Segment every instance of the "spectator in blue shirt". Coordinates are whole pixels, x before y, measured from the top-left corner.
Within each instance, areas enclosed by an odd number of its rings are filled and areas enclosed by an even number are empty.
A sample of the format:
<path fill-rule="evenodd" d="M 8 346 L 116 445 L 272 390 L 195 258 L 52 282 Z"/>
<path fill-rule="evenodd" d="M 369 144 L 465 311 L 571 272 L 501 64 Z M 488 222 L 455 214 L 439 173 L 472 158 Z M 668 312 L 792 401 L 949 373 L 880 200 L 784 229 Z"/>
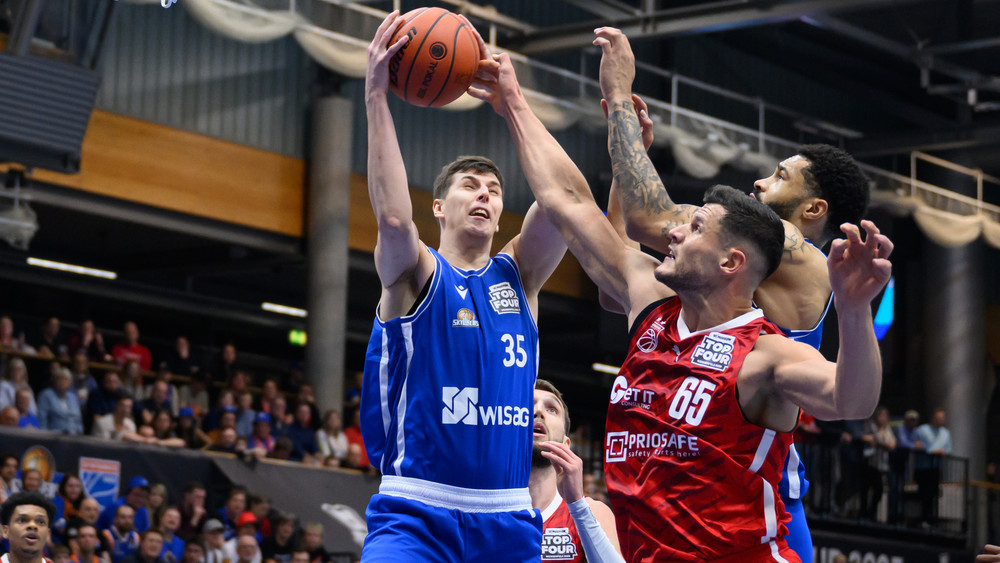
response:
<path fill-rule="evenodd" d="M 150 489 L 150 483 L 142 476 L 134 476 L 129 481 L 125 495 L 117 499 L 102 512 L 98 520 L 98 528 L 103 530 L 113 527 L 117 507 L 127 504 L 134 509 L 134 530 L 141 533 L 150 527 L 150 518 L 146 506 Z"/>
<path fill-rule="evenodd" d="M 941 466 L 943 456 L 951 454 L 952 450 L 950 432 L 944 427 L 946 416 L 944 408 L 937 408 L 932 412 L 931 421 L 918 427 L 916 432 L 921 441 L 925 451 L 917 455 L 915 462 L 914 477 L 918 485 L 918 495 L 920 499 L 923 522 L 926 526 L 934 526 L 937 522 L 937 502 L 941 477 Z"/>
<path fill-rule="evenodd" d="M 924 445 L 917 432 L 919 420 L 919 413 L 915 410 L 910 410 L 906 411 L 903 421 L 903 425 L 899 426 L 897 430 L 897 448 L 905 450 L 920 450 L 924 449 Z"/>
<path fill-rule="evenodd" d="M 185 548 L 185 542 L 180 538 L 175 535 L 177 530 L 180 526 L 181 520 L 181 515 L 179 510 L 175 506 L 170 506 L 165 509 L 160 519 L 160 527 L 163 533 L 163 546 L 160 557 L 169 562 L 177 563 L 182 560 Z"/>
<path fill-rule="evenodd" d="M 18 409 L 19 419 L 18 427 L 23 428 L 29 427 L 39 429 L 40 427 L 38 417 L 31 411 L 32 393 L 30 389 L 17 389 L 15 396 L 15 407 Z"/>
<path fill-rule="evenodd" d="M 66 368 L 61 367 L 53 373 L 52 386 L 42 391 L 38 398 L 40 428 L 73 435 L 77 435 L 83 433 L 82 417 L 79 400 L 76 394 L 71 391 L 72 385 L 72 376 Z"/>

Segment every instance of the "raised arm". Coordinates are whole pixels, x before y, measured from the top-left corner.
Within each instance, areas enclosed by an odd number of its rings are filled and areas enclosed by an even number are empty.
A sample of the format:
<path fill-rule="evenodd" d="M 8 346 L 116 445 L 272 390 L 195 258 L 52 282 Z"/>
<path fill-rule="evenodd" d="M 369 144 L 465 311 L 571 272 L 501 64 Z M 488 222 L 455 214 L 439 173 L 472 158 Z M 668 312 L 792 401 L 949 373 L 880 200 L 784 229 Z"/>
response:
<path fill-rule="evenodd" d="M 401 315 L 410 304 L 405 302 L 413 283 L 404 283 L 401 291 L 392 290 L 402 281 L 412 282 L 422 255 L 427 253 L 420 242 L 418 233 L 412 218 L 412 203 L 410 199 L 405 169 L 387 100 L 389 78 L 388 63 L 398 50 L 407 43 L 408 37 L 405 33 L 392 45 L 388 45 L 389 39 L 402 22 L 396 10 L 388 15 L 379 27 L 369 48 L 365 87 L 365 99 L 368 127 L 368 190 L 378 227 L 378 238 L 375 251 L 376 269 L 385 290 L 379 313 L 386 319 Z M 428 255 L 425 260 L 434 260 Z"/>
<path fill-rule="evenodd" d="M 643 145 L 642 130 L 631 91 L 635 73 L 634 57 L 627 39 L 619 29 L 606 27 L 598 29 L 594 44 L 602 48 L 600 80 L 603 95 L 607 102 L 609 133 L 608 141 L 613 171 L 613 182 L 624 217 L 628 237 L 659 251 L 665 251 L 668 243 L 667 234 L 672 228 L 689 222 L 697 206 L 676 203 L 671 199 L 650 160 Z"/>
<path fill-rule="evenodd" d="M 470 94 L 489 103 L 507 123 L 526 177 L 540 207 L 562 235 L 569 247 L 593 281 L 604 291 L 630 311 L 636 306 L 642 307 L 669 291 L 651 276 L 656 263 L 653 259 L 625 246 L 597 205 L 583 175 L 529 107 L 519 86 L 508 55 L 501 54 L 494 57 L 493 64 L 483 64 Z"/>
<path fill-rule="evenodd" d="M 821 420 L 858 419 L 869 418 L 877 405 L 881 387 L 882 366 L 878 343 L 874 333 L 870 302 L 886 284 L 891 276 L 891 264 L 887 259 L 893 248 L 892 242 L 870 221 L 862 221 L 861 225 L 867 233 L 866 241 L 862 241 L 857 225 L 845 224 L 840 227 L 848 238 L 834 240 L 828 260 L 828 267 L 835 297 L 840 342 L 837 363 L 828 362 L 808 346 L 779 337 L 770 340 L 779 345 L 770 348 L 769 354 L 775 360 L 773 385 L 778 394 Z"/>

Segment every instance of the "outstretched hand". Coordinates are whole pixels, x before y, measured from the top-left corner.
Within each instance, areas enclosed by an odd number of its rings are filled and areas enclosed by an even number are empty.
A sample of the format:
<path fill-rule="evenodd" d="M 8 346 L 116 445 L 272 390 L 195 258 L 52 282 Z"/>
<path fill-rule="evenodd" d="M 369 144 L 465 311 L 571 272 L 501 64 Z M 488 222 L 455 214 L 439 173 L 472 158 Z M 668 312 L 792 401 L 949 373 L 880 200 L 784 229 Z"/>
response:
<path fill-rule="evenodd" d="M 646 151 L 648 151 L 653 143 L 654 139 L 653 120 L 649 117 L 647 104 L 637 94 L 632 94 L 633 107 L 639 122 L 643 144 Z M 609 107 L 606 99 L 601 99 L 601 106 L 606 119 L 609 117 Z"/>
<path fill-rule="evenodd" d="M 838 307 L 869 307 L 871 301 L 887 283 L 891 275 L 891 262 L 887 259 L 894 247 L 892 241 L 880 232 L 873 222 L 865 220 L 860 225 L 866 232 L 866 239 L 862 241 L 859 229 L 856 225 L 846 223 L 840 226 L 848 238 L 834 240 L 827 262 L 835 301 Z"/>
<path fill-rule="evenodd" d="M 378 28 L 374 37 L 368 48 L 365 89 L 366 89 L 366 97 L 373 94 L 383 94 L 388 90 L 389 78 L 388 66 L 391 59 L 409 40 L 409 35 L 405 34 L 399 37 L 393 45 L 387 45 L 390 39 L 396 31 L 405 21 L 399 17 L 399 11 L 397 10 L 388 14 Z"/>
<path fill-rule="evenodd" d="M 611 103 L 617 102 L 620 98 L 629 96 L 635 76 L 635 58 L 627 38 L 621 30 L 613 27 L 602 27 L 595 30 L 596 38 L 592 43 L 602 49 L 602 56 L 600 64 L 599 79 L 603 97 Z"/>
<path fill-rule="evenodd" d="M 1000 563 L 1000 546 L 989 544 L 984 547 L 983 554 L 977 555 L 975 562 L 978 563 Z"/>
<path fill-rule="evenodd" d="M 552 441 L 547 441 L 538 444 L 543 448 L 541 454 L 551 462 L 556 471 L 557 477 L 557 490 L 562 498 L 568 503 L 572 503 L 584 497 L 582 473 L 583 461 L 566 444 Z"/>

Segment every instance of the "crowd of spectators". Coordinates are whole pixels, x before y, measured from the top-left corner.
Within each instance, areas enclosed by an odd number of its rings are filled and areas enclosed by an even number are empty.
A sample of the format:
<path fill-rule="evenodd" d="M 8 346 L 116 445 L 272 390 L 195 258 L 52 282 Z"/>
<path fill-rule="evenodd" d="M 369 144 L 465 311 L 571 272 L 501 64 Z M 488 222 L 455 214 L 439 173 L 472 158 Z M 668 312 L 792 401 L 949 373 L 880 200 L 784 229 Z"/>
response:
<path fill-rule="evenodd" d="M 275 509 L 266 497 L 251 494 L 242 487 L 232 486 L 220 507 L 208 507 L 206 486 L 197 482 L 190 482 L 172 504 L 169 492 L 163 484 L 151 485 L 142 475 L 130 478 L 123 495 L 102 509 L 95 499 L 87 496 L 82 483 L 76 475 L 68 474 L 62 478 L 57 491 L 51 498 L 56 508 L 56 514 L 50 525 L 52 534 L 46 552 L 54 563 L 326 563 L 333 559 L 322 544 L 323 526 L 314 522 L 302 522 L 293 514 Z M 38 485 L 29 480 L 29 470 L 16 479 L 17 457 L 3 454 L 0 458 L 0 502 L 18 491 L 38 491 Z M 3 539 L 0 543 L 0 554 L 8 550 Z"/>
<path fill-rule="evenodd" d="M 292 374 L 286 377 L 262 376 L 256 382 L 249 371 L 241 367 L 235 344 L 224 344 L 216 357 L 200 362 L 193 357 L 187 337 L 177 336 L 173 348 L 156 358 L 140 340 L 139 327 L 132 321 L 124 323 L 122 340 L 109 348 L 92 321 L 84 320 L 73 334 L 66 335 L 58 318 L 47 319 L 34 339 L 16 331 L 11 317 L 2 316 L 0 323 L 0 425 L 39 429 L 73 435 L 88 434 L 95 437 L 174 448 L 192 448 L 258 458 L 271 458 L 333 468 L 340 467 L 374 472 L 368 463 L 356 417 L 358 389 L 348 389 L 346 405 L 353 424 L 345 429 L 339 409 L 320 413 L 311 386 Z"/>

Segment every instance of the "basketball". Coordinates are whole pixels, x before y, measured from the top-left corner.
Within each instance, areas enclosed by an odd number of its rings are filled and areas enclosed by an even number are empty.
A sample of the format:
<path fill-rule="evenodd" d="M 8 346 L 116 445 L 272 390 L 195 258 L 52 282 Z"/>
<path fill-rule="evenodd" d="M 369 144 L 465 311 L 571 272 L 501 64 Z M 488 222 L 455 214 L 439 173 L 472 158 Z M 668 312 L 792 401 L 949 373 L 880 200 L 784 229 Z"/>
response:
<path fill-rule="evenodd" d="M 422 107 L 440 107 L 453 101 L 463 94 L 472 82 L 478 61 L 481 57 L 478 43 L 470 25 L 453 13 L 441 8 L 417 8 L 401 16 L 404 22 L 390 39 L 388 45 L 393 45 L 403 32 L 411 38 L 394 56 L 389 64 L 390 88 L 395 94 L 408 103 Z"/>

